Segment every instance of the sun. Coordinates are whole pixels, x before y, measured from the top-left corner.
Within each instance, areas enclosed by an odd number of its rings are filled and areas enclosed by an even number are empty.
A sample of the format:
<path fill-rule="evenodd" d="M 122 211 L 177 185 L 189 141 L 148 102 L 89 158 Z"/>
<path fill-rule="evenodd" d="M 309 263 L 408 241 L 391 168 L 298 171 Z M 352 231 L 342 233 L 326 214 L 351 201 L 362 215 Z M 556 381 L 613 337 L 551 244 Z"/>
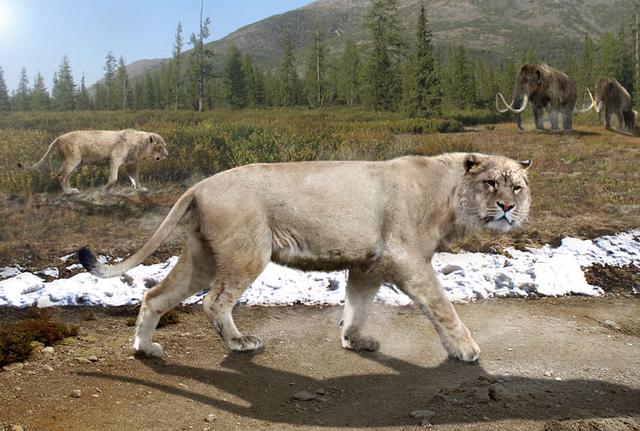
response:
<path fill-rule="evenodd" d="M 5 0 L 0 0 L 0 38 L 3 39 L 8 36 L 14 26 L 14 22 L 16 18 L 11 7 L 9 2 Z"/>

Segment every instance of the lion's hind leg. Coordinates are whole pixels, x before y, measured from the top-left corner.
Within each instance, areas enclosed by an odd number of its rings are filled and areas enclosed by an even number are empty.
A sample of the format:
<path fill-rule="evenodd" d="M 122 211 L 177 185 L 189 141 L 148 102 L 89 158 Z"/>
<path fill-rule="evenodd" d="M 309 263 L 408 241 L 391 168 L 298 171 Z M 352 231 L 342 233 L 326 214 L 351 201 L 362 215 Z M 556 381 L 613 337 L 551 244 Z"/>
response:
<path fill-rule="evenodd" d="M 343 347 L 349 349 L 357 351 L 376 351 L 379 347 L 379 343 L 376 339 L 362 335 L 361 331 L 367 320 L 369 307 L 373 300 L 380 286 L 380 279 L 373 275 L 367 274 L 358 270 L 350 270 L 346 290 L 346 295 L 342 323 L 341 341 Z"/>
<path fill-rule="evenodd" d="M 70 187 L 70 177 L 73 172 L 81 162 L 81 158 L 79 154 L 75 155 L 71 155 L 67 158 L 63 160 L 59 170 L 59 177 L 63 193 L 67 194 L 67 195 L 79 193 L 79 189 Z"/>
<path fill-rule="evenodd" d="M 259 337 L 248 335 L 243 335 L 237 328 L 233 320 L 232 313 L 234 306 L 243 293 L 261 273 L 270 259 L 267 253 L 261 253 L 259 247 L 254 251 L 248 250 L 240 252 L 237 248 L 233 254 L 228 256 L 216 254 L 217 259 L 215 273 L 215 279 L 208 294 L 203 301 L 203 307 L 205 312 L 210 319 L 215 329 L 224 341 L 226 347 L 231 351 L 244 352 L 262 350 L 263 344 Z"/>
<path fill-rule="evenodd" d="M 148 356 L 159 357 L 163 355 L 163 350 L 160 344 L 152 342 L 152 337 L 161 316 L 176 306 L 183 300 L 195 293 L 206 288 L 210 285 L 213 275 L 213 256 L 208 246 L 197 234 L 192 232 L 189 236 L 183 253 L 176 265 L 162 282 L 147 291 L 142 302 L 137 321 L 133 347 L 136 352 Z"/>

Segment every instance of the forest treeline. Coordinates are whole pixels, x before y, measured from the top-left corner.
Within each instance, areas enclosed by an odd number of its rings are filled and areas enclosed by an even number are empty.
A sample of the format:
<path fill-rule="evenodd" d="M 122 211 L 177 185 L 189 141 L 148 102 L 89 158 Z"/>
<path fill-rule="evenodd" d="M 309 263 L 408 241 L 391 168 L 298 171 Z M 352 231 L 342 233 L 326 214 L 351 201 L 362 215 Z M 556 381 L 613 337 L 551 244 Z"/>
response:
<path fill-rule="evenodd" d="M 38 72 L 31 82 L 27 71 L 22 69 L 17 90 L 9 93 L 0 67 L 0 111 L 48 111 L 145 109 L 204 110 L 219 107 L 242 107 L 360 105 L 383 111 L 402 111 L 413 117 L 437 116 L 442 110 L 490 107 L 497 91 L 510 94 L 514 78 L 522 63 L 545 62 L 544 53 L 531 49 L 517 58 L 491 58 L 472 52 L 462 43 L 435 50 L 427 11 L 423 5 L 411 29 L 403 29 L 398 16 L 397 0 L 374 0 L 363 23 L 369 35 L 368 43 L 349 40 L 333 55 L 329 48 L 322 28 L 314 28 L 312 39 L 302 58 L 297 60 L 290 34 L 283 33 L 282 54 L 277 67 L 267 70 L 259 68 L 249 56 L 232 45 L 228 48 L 219 71 L 213 69 L 213 55 L 206 45 L 211 20 L 200 15 L 199 32 L 190 35 L 188 44 L 192 50 L 186 52 L 182 26 L 178 22 L 173 45 L 173 57 L 160 68 L 135 79 L 129 79 L 123 57 L 116 58 L 111 51 L 106 55 L 103 78 L 89 92 L 83 75 L 79 84 L 74 81 L 70 60 L 65 56 L 53 78 L 51 92 L 47 88 L 43 76 Z M 562 69 L 576 80 L 580 98 L 586 88 L 593 88 L 599 76 L 614 77 L 633 94 L 639 89 L 635 48 L 636 32 L 630 31 L 631 25 L 623 22 L 617 30 L 605 33 L 596 41 L 586 34 L 580 51 L 567 51 L 565 64 L 553 65 Z"/>

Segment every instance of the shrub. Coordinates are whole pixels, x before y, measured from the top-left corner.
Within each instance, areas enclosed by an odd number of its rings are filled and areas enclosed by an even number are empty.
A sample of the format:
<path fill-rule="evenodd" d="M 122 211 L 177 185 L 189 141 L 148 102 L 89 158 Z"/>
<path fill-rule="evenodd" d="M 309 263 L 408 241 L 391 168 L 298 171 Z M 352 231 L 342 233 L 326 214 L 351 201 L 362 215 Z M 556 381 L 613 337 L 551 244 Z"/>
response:
<path fill-rule="evenodd" d="M 78 335 L 79 327 L 74 325 L 68 326 L 63 323 L 50 320 L 48 313 L 40 313 L 38 316 L 25 319 L 21 321 L 7 324 L 0 329 L 0 367 L 13 362 L 18 362 L 26 360 L 33 349 L 33 342 L 36 341 L 49 346 L 67 337 Z"/>

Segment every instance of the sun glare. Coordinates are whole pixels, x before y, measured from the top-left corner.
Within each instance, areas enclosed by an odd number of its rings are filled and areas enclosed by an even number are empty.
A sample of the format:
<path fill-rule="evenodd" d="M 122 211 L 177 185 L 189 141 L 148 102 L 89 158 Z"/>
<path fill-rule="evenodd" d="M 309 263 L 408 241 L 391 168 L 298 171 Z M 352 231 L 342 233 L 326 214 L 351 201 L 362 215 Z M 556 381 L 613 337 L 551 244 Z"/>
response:
<path fill-rule="evenodd" d="M 6 39 L 10 33 L 14 23 L 15 18 L 10 5 L 8 1 L 0 0 L 0 39 Z"/>

